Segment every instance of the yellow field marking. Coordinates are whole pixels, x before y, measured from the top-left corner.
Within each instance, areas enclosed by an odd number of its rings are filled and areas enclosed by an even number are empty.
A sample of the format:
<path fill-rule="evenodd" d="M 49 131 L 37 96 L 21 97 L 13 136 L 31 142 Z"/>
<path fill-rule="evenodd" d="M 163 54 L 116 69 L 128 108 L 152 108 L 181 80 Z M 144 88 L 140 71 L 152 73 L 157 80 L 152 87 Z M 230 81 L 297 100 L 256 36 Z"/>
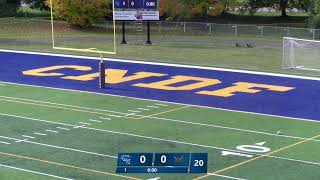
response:
<path fill-rule="evenodd" d="M 238 167 L 245 164 L 249 163 L 253 161 L 258 160 L 264 157 L 267 157 L 278 152 L 288 149 L 293 147 L 304 143 L 318 138 L 320 137 L 320 135 L 319 135 L 312 137 L 308 139 L 301 141 L 298 142 L 284 147 L 271 152 L 264 155 L 259 156 L 255 158 L 250 159 L 234 165 L 228 167 L 214 172 L 213 173 L 209 173 L 206 175 L 193 179 L 194 180 L 198 180 L 211 176 L 211 174 L 218 174 L 225 171 Z"/>
<path fill-rule="evenodd" d="M 150 115 L 144 116 L 140 118 L 133 118 L 139 120 L 140 119 L 144 119 L 149 117 L 153 117 L 153 116 L 165 114 L 171 112 L 172 112 L 183 109 L 190 107 L 192 106 L 189 105 L 187 106 L 185 106 L 177 108 L 162 112 L 157 113 Z"/>
<path fill-rule="evenodd" d="M 124 178 L 128 179 L 137 180 L 142 180 L 137 178 L 126 176 L 125 176 L 117 174 L 105 172 L 91 169 L 79 167 L 65 164 L 55 162 L 44 160 L 34 158 L 30 157 L 22 156 L 14 154 L 7 153 L 3 152 L 0 152 L 0 155 L 8 156 L 17 158 L 29 160 L 36 161 L 43 163 L 49 164 L 57 166 L 70 168 L 79 170 L 84 171 L 100 174 L 112 176 Z"/>
<path fill-rule="evenodd" d="M 14 100 L 4 99 L 0 98 L 0 101 L 15 102 L 15 103 L 26 104 L 38 106 L 53 108 L 68 110 L 80 112 L 95 114 L 110 116 L 115 116 L 112 114 L 102 113 L 98 112 L 88 111 L 77 109 L 63 107 L 55 106 L 40 104 L 28 102 Z"/>

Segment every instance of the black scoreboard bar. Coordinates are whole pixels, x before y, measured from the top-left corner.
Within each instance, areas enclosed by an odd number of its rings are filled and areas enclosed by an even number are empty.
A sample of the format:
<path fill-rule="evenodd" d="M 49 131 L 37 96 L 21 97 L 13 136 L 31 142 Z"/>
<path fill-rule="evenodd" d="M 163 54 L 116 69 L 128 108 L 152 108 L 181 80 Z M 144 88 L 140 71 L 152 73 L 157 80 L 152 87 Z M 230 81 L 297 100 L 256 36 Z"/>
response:
<path fill-rule="evenodd" d="M 154 10 L 158 9 L 158 0 L 114 0 L 116 10 L 117 9 L 139 9 Z"/>
<path fill-rule="evenodd" d="M 118 155 L 117 168 L 116 173 L 122 174 L 129 173 L 156 174 L 157 173 L 207 173 L 208 155 L 207 153 L 121 153 Z"/>

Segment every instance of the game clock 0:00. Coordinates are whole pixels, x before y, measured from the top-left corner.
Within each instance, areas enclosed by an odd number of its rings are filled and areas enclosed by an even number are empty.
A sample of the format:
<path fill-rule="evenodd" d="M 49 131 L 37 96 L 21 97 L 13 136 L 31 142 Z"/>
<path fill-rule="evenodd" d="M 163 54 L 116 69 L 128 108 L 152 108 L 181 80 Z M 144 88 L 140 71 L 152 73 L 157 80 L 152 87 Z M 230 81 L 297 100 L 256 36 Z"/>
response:
<path fill-rule="evenodd" d="M 207 153 L 121 153 L 118 155 L 117 168 L 116 173 L 124 174 L 127 173 L 149 173 L 147 174 L 154 173 L 207 173 L 208 155 Z"/>

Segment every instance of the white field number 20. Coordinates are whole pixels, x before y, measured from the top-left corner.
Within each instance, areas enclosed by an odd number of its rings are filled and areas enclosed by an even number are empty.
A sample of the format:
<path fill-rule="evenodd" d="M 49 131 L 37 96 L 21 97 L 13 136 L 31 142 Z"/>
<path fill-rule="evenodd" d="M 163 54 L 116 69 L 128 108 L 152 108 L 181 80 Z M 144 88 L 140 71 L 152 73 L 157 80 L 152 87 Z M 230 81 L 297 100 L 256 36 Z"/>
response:
<path fill-rule="evenodd" d="M 235 156 L 246 157 L 250 158 L 254 156 L 249 153 L 259 153 L 259 154 L 263 153 L 267 153 L 271 151 L 271 149 L 267 147 L 264 147 L 265 142 L 261 142 L 263 143 L 257 143 L 254 145 L 241 145 L 236 147 L 237 150 L 241 152 L 222 151 L 222 156 L 226 156 L 231 155 Z M 250 154 L 245 154 L 246 152 Z M 240 153 L 242 152 L 243 152 L 244 153 Z"/>

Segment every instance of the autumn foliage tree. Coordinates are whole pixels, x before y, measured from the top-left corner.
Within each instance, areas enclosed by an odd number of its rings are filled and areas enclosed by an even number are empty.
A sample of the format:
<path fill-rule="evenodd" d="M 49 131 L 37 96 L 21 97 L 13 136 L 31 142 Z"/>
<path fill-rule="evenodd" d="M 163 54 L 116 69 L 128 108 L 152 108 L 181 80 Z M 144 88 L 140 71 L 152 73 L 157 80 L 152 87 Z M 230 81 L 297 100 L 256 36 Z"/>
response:
<path fill-rule="evenodd" d="M 52 1 L 54 17 L 58 19 L 66 20 L 69 23 L 73 25 L 78 26 L 82 28 L 87 28 L 91 26 L 96 22 L 97 22 L 99 18 L 102 18 L 108 15 L 108 13 L 111 13 L 112 9 L 112 0 L 46 0 L 46 2 L 49 6 L 50 8 L 50 1 Z"/>

